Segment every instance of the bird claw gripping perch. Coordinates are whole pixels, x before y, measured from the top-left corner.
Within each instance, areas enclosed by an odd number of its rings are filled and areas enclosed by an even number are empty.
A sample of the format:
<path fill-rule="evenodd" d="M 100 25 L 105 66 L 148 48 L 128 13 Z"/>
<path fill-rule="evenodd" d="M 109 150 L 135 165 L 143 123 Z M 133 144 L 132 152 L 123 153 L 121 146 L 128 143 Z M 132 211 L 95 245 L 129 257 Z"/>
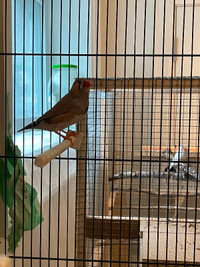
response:
<path fill-rule="evenodd" d="M 68 132 L 63 130 L 61 131 L 66 135 L 64 135 L 57 131 L 55 131 L 55 133 L 62 137 L 64 140 L 69 140 L 71 144 L 72 147 L 74 145 L 71 137 L 74 136 L 74 137 L 78 135 L 76 134 L 78 134 L 81 132 L 69 131 Z"/>
<path fill-rule="evenodd" d="M 80 132 L 79 131 L 75 132 L 76 131 L 69 131 L 67 132 L 63 130 L 61 131 L 63 132 L 67 135 L 62 137 L 64 138 L 65 141 L 66 139 L 70 141 L 72 146 L 74 145 L 71 137 L 73 136 L 76 137 L 78 133 L 79 135 Z"/>

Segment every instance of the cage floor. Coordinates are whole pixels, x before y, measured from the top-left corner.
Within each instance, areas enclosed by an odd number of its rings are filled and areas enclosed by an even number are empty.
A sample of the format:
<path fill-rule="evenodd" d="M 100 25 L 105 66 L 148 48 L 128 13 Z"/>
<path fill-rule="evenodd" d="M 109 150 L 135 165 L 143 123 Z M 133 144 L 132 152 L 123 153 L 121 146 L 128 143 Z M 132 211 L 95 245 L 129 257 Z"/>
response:
<path fill-rule="evenodd" d="M 200 223 L 195 224 L 188 222 L 186 227 L 185 222 L 163 222 L 151 221 L 148 229 L 148 221 L 142 221 L 141 224 L 141 228 L 140 228 L 143 233 L 142 261 L 150 260 L 157 260 L 162 261 L 167 260 L 172 262 L 176 261 L 185 262 L 183 261 L 192 262 L 195 260 L 195 262 L 200 262 Z M 195 238 L 195 227 L 196 229 L 196 241 Z"/>

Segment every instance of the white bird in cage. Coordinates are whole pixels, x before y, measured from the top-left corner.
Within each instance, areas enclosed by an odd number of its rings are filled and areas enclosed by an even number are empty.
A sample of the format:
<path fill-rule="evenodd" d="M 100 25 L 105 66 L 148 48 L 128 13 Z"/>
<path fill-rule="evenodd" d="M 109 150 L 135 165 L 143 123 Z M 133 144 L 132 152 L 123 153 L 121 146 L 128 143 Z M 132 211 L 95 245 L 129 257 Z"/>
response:
<path fill-rule="evenodd" d="M 59 102 L 43 115 L 35 121 L 26 126 L 19 131 L 30 129 L 40 129 L 44 130 L 53 131 L 65 139 L 69 139 L 72 143 L 70 136 L 74 136 L 77 132 L 68 132 L 64 131 L 64 129 L 82 120 L 87 112 L 89 104 L 89 91 L 91 84 L 87 80 L 82 78 L 80 79 L 77 78 L 73 84 L 71 89 Z M 59 133 L 63 132 L 64 134 Z"/>
<path fill-rule="evenodd" d="M 165 170 L 165 172 L 176 172 L 176 167 L 178 166 L 178 162 L 181 160 L 185 159 L 187 156 L 187 151 L 188 151 L 186 146 L 182 145 L 178 148 L 178 149 L 170 163 L 170 164 Z"/>

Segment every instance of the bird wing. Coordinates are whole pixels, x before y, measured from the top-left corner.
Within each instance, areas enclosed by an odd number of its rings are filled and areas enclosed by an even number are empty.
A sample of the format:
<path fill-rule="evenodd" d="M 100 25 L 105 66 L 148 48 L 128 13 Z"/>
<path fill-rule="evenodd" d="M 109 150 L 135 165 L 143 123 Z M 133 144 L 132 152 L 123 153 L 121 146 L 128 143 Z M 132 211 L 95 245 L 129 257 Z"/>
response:
<path fill-rule="evenodd" d="M 71 94 L 68 94 L 62 98 L 53 108 L 48 111 L 37 120 L 39 121 L 44 120 L 48 120 L 52 118 L 53 117 L 55 117 L 66 114 L 71 114 L 70 117 L 73 115 L 83 115 L 87 112 L 88 106 L 87 102 L 89 101 L 86 99 L 73 97 Z"/>

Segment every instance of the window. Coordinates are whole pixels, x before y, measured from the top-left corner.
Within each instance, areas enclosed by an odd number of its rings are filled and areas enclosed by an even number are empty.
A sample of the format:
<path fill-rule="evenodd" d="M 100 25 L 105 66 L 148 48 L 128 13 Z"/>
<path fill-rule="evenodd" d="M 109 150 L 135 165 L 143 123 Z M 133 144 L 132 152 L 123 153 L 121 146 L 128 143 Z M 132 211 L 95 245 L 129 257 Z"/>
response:
<path fill-rule="evenodd" d="M 18 131 L 23 125 L 23 117 L 25 125 L 33 120 L 31 119 L 41 116 L 42 112 L 42 73 L 43 71 L 43 80 L 45 76 L 45 66 L 42 70 L 42 56 L 17 55 L 13 61 L 13 84 L 14 94 L 13 102 L 15 117 L 15 123 L 16 121 L 15 130 Z M 32 0 L 13 0 L 12 18 L 13 16 L 12 25 L 12 41 L 13 52 L 24 54 L 33 54 L 31 53 L 40 54 L 42 51 L 42 3 L 38 0 L 33 2 Z M 43 94 L 47 89 L 43 88 Z M 43 39 L 43 43 L 45 43 L 45 39 Z M 43 66 L 45 63 L 43 60 Z M 34 14 L 34 20 L 33 17 L 33 12 Z"/>
<path fill-rule="evenodd" d="M 12 69 L 13 77 L 12 81 L 13 85 L 13 128 L 15 132 L 16 143 L 23 152 L 23 144 L 25 148 L 24 154 L 31 153 L 32 149 L 32 132 L 26 133 L 25 142 L 23 140 L 23 133 L 17 133 L 17 131 L 27 124 L 39 117 L 42 113 L 42 106 L 45 111 L 47 105 L 46 98 L 46 74 L 46 62 L 40 54 L 42 53 L 42 41 L 45 49 L 45 36 L 44 31 L 42 37 L 42 2 L 39 0 L 35 1 L 29 0 L 12 0 L 12 51 L 17 54 L 13 58 Z M 40 137 L 37 132 L 34 136 L 38 141 Z M 37 55 L 32 56 L 33 53 Z M 42 104 L 42 99 L 44 100 Z M 37 150 L 39 143 L 36 149 Z"/>
<path fill-rule="evenodd" d="M 81 0 L 81 4 L 85 9 L 81 8 L 81 13 L 79 17 L 79 0 L 70 1 L 68 0 L 62 0 L 62 23 L 60 23 L 61 15 L 61 0 L 54 1 L 40 0 L 12 0 L 12 50 L 17 55 L 13 57 L 12 65 L 13 79 L 13 119 L 15 134 L 15 142 L 26 155 L 31 154 L 33 149 L 34 154 L 38 154 L 43 146 L 44 151 L 50 147 L 50 139 L 54 146 L 59 140 L 57 135 L 53 133 L 51 139 L 49 131 L 43 131 L 44 136 L 42 145 L 41 130 L 33 131 L 33 136 L 31 130 L 17 133 L 19 129 L 36 119 L 49 109 L 51 103 L 52 105 L 49 83 L 53 73 L 52 66 L 60 64 L 69 64 L 78 65 L 80 77 L 86 77 L 90 72 L 91 67 L 87 56 L 78 57 L 78 53 L 88 54 L 90 47 L 88 47 L 88 34 L 90 30 L 90 26 L 85 18 L 85 14 L 88 14 L 88 0 Z M 69 53 L 73 54 L 73 56 L 63 56 Z M 72 78 L 69 83 L 72 84 Z M 43 51 L 44 55 L 40 55 Z"/>

